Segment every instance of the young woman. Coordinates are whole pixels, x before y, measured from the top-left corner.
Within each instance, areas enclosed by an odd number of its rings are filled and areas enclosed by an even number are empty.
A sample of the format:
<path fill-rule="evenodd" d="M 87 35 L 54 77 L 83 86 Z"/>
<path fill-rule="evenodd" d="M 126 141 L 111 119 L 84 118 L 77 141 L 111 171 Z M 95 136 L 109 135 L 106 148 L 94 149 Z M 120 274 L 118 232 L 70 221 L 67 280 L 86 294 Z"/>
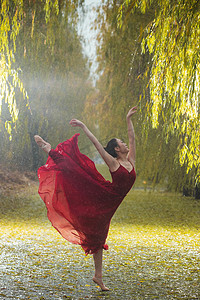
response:
<path fill-rule="evenodd" d="M 39 193 L 46 205 L 48 217 L 52 224 L 65 239 L 75 244 L 79 244 L 84 250 L 86 254 L 93 254 L 95 269 L 95 274 L 92 280 L 99 285 L 101 289 L 105 291 L 109 290 L 104 284 L 102 280 L 102 259 L 103 249 L 109 249 L 105 243 L 107 236 L 111 219 L 116 210 L 134 183 L 136 177 L 135 168 L 135 158 L 136 154 L 135 145 L 135 135 L 131 118 L 138 108 L 132 107 L 127 114 L 127 122 L 129 143 L 129 147 L 119 139 L 113 139 L 108 143 L 105 149 L 97 139 L 81 121 L 74 119 L 70 120 L 70 125 L 74 127 L 80 127 L 86 135 L 92 142 L 109 168 L 112 178 L 112 182 L 106 181 L 97 170 L 93 162 L 86 156 L 79 151 L 78 144 L 78 134 L 76 134 L 70 139 L 58 145 L 55 150 L 51 149 L 51 145 L 45 141 L 38 135 L 35 136 L 35 141 L 48 155 L 47 163 L 38 169 L 39 184 Z"/>

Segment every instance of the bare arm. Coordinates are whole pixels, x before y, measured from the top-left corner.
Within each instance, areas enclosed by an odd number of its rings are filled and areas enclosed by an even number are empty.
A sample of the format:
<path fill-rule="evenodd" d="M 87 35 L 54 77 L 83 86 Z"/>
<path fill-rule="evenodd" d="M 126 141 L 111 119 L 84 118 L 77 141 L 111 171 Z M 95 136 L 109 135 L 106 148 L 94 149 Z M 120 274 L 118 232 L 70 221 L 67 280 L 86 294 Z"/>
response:
<path fill-rule="evenodd" d="M 135 135 L 133 124 L 131 118 L 133 114 L 137 111 L 137 107 L 134 107 L 129 110 L 129 111 L 126 118 L 127 120 L 128 137 L 129 139 L 129 150 L 128 159 L 135 168 L 136 154 Z"/>
<path fill-rule="evenodd" d="M 98 140 L 87 127 L 84 123 L 76 119 L 72 119 L 70 122 L 70 125 L 74 127 L 81 127 L 84 132 L 94 145 L 101 156 L 105 162 L 108 166 L 111 172 L 114 172 L 119 166 L 119 164 L 115 158 L 113 157 L 108 153 L 105 150 L 101 144 Z"/>

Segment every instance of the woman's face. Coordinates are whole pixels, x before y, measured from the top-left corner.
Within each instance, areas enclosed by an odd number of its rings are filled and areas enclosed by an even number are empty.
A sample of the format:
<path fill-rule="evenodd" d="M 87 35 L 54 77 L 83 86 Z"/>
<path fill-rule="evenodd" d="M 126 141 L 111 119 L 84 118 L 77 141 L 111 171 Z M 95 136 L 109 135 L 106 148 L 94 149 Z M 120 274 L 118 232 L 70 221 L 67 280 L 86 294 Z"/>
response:
<path fill-rule="evenodd" d="M 128 153 L 129 151 L 129 149 L 127 145 L 126 146 L 126 142 L 125 144 L 122 140 L 119 139 L 116 139 L 116 140 L 118 144 L 119 149 L 121 153 Z"/>

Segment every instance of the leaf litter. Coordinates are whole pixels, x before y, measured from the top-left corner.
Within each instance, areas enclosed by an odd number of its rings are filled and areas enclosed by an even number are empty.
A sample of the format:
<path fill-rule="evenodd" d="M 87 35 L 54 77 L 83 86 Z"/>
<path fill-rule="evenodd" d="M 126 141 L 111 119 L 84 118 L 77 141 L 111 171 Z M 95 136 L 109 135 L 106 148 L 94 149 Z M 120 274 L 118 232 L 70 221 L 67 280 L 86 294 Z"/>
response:
<path fill-rule="evenodd" d="M 37 184 L 26 188 L 17 194 L 1 197 L 1 218 L 0 223 L 1 229 L 0 234 L 1 238 L 0 251 L 0 282 L 1 286 L 0 299 L 50 299 L 54 300 L 61 299 L 165 299 L 200 299 L 200 236 L 199 232 L 200 224 L 200 202 L 190 198 L 185 198 L 179 195 L 170 193 L 150 192 L 134 190 L 130 192 L 114 216 L 107 241 L 109 245 L 109 251 L 104 251 L 104 280 L 106 284 L 110 288 L 110 292 L 101 292 L 91 279 L 94 271 L 92 256 L 85 256 L 80 247 L 71 244 L 64 240 L 51 225 L 47 219 L 45 206 L 37 194 Z"/>

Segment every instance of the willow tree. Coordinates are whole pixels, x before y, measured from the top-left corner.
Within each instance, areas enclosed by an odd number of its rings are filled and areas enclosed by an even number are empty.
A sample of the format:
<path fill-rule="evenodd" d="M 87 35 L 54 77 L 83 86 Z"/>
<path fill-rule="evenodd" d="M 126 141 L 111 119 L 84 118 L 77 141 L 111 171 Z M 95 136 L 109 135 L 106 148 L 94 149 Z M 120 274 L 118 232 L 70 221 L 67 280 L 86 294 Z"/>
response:
<path fill-rule="evenodd" d="M 154 18 L 154 10 L 144 16 L 139 10 L 133 19 L 128 19 L 126 25 L 126 30 L 120 30 L 117 25 L 118 4 L 114 1 L 113 4 L 107 3 L 103 6 L 103 14 L 100 12 L 98 23 L 101 29 L 99 37 L 100 45 L 98 49 L 99 72 L 101 74 L 97 83 L 97 90 L 89 95 L 86 104 L 86 115 L 91 124 L 90 125 L 96 132 L 103 143 L 113 137 L 118 137 L 125 140 L 127 139 L 127 134 L 126 115 L 128 108 L 138 104 L 139 110 L 134 120 L 137 142 L 137 172 L 145 180 L 149 179 L 156 182 L 164 178 L 169 170 L 168 168 L 172 168 L 171 164 L 166 164 L 166 156 L 161 157 L 163 153 L 167 153 L 166 147 L 159 129 L 154 131 L 149 127 L 146 144 L 142 135 L 145 122 L 146 103 L 149 98 L 149 94 L 147 90 L 145 97 L 140 97 L 148 83 L 149 78 L 145 75 L 147 64 L 149 67 L 149 53 L 141 54 L 140 40 L 141 36 L 141 28 L 143 28 Z M 170 151 L 174 152 L 174 142 L 172 146 Z M 159 134 L 160 139 L 156 138 Z"/>
<path fill-rule="evenodd" d="M 197 0 L 185 0 L 175 1 L 169 0 L 165 1 L 143 0 L 126 0 L 120 7 L 118 14 L 118 25 L 126 27 L 127 19 L 134 19 L 134 13 L 139 10 L 144 14 L 153 7 L 155 11 L 155 18 L 143 30 L 143 38 L 141 44 L 143 53 L 149 52 L 152 58 L 152 64 L 149 70 L 150 76 L 149 84 L 150 88 L 150 97 L 147 108 L 147 116 L 151 118 L 152 125 L 155 129 L 162 123 L 162 130 L 168 143 L 170 135 L 176 135 L 178 139 L 179 161 L 181 165 L 185 164 L 188 172 L 194 168 L 199 176 L 199 142 L 200 132 L 199 107 L 200 65 L 200 2 Z"/>
<path fill-rule="evenodd" d="M 20 67 L 14 67 L 13 64 L 15 63 L 16 41 L 18 35 L 21 29 L 21 25 L 23 24 L 24 16 L 26 16 L 25 7 L 27 7 L 29 1 L 24 0 L 2 0 L 0 6 L 0 16 L 1 20 L 0 25 L 0 89 L 0 106 L 1 130 L 3 125 L 4 125 L 11 138 L 11 134 L 13 125 L 15 126 L 16 122 L 18 118 L 19 110 L 17 104 L 17 100 L 15 96 L 16 88 L 18 88 L 22 94 L 27 106 L 29 105 L 28 100 L 28 96 L 21 79 L 19 74 L 21 71 Z M 47 1 L 44 6 L 46 23 L 49 21 L 51 10 L 55 9 L 58 13 L 58 0 L 52 1 Z M 2 114 L 2 105 L 5 103 L 9 111 L 9 118 L 5 118 Z M 32 15 L 32 34 L 34 29 L 34 25 L 35 11 Z"/>
<path fill-rule="evenodd" d="M 56 15 L 58 15 L 60 8 L 63 12 L 63 7 L 65 7 L 65 12 L 67 11 L 73 21 L 74 21 L 73 15 L 79 2 L 77 1 L 50 0 L 48 1 L 37 0 L 33 1 L 23 0 L 2 0 L 0 4 L 0 83 L 0 118 L 1 130 L 5 125 L 5 127 L 11 138 L 12 128 L 15 127 L 19 112 L 18 103 L 20 98 L 16 96 L 16 92 L 20 91 L 25 105 L 29 108 L 29 98 L 21 79 L 22 70 L 16 62 L 15 56 L 16 52 L 16 42 L 20 33 L 24 30 L 24 25 L 28 19 L 30 23 L 30 29 L 29 34 L 31 38 L 33 38 L 36 20 L 38 19 L 38 13 L 48 25 L 48 30 L 46 33 L 46 42 L 47 46 L 52 46 L 54 42 L 54 36 L 52 35 L 50 23 L 51 19 Z M 8 111 L 6 118 L 2 113 L 2 110 L 6 107 Z M 24 43 L 24 55 L 26 52 L 26 43 Z"/>
<path fill-rule="evenodd" d="M 4 124 L 9 134 L 11 134 L 12 127 L 11 124 L 15 123 L 18 117 L 18 112 L 15 95 L 15 88 L 18 87 L 23 94 L 24 98 L 28 98 L 23 87 L 23 84 L 19 77 L 19 73 L 20 69 L 16 69 L 12 68 L 12 63 L 15 61 L 14 54 L 16 50 L 16 46 L 15 41 L 20 29 L 20 24 L 22 20 L 23 16 L 23 1 L 16 1 L 15 5 L 11 7 L 11 1 L 2 0 L 0 6 L 0 15 L 1 19 L 0 26 L 0 119 L 1 128 Z M 6 103 L 8 107 L 10 115 L 10 118 L 4 118 L 2 115 L 2 103 Z"/>
<path fill-rule="evenodd" d="M 118 5 L 115 0 L 112 4 L 107 2 L 106 1 L 102 8 L 104 10 L 99 12 L 99 17 L 97 21 L 100 28 L 100 32 L 98 38 L 100 44 L 98 48 L 98 59 L 99 65 L 98 69 L 100 76 L 96 86 L 97 88 L 96 93 L 92 94 L 88 99 L 86 107 L 86 111 L 92 120 L 97 120 L 101 139 L 105 140 L 113 134 L 118 135 L 122 137 L 126 137 L 125 130 L 126 126 L 125 117 L 129 106 L 137 105 L 140 93 L 142 93 L 145 83 L 141 78 L 141 76 L 145 71 L 145 67 L 148 62 L 148 55 L 141 55 L 139 43 L 140 30 L 141 24 L 145 26 L 152 16 L 143 16 L 140 12 L 133 21 L 132 19 L 128 24 L 127 34 L 124 34 L 118 29 L 116 20 L 118 11 Z"/>
<path fill-rule="evenodd" d="M 1 162 L 6 160 L 29 169 L 37 167 L 42 161 L 38 162 L 37 148 L 34 143 L 33 135 L 37 133 L 42 135 L 51 142 L 57 143 L 68 137 L 70 133 L 67 130 L 67 121 L 72 117 L 77 117 L 81 114 L 87 92 L 90 88 L 90 84 L 88 81 L 89 72 L 86 66 L 86 60 L 83 55 L 80 40 L 76 32 L 77 10 L 78 1 L 25 1 L 21 1 L 23 12 L 19 30 L 16 37 L 13 59 L 11 65 L 13 69 L 21 68 L 20 78 L 29 96 L 30 110 L 23 101 L 23 94 L 14 85 L 15 91 L 15 97 L 18 111 L 17 120 L 15 119 L 16 130 L 12 134 L 12 141 L 9 142 L 7 136 L 3 130 L 0 133 L 0 138 Z M 17 2 L 10 1 L 10 8 L 13 12 L 17 11 Z M 3 103 L 4 116 L 10 117 L 4 102 Z M 13 45 L 9 44 L 10 49 L 13 49 Z M 12 15 L 8 16 L 12 21 Z M 12 27 L 9 34 L 12 35 Z"/>

